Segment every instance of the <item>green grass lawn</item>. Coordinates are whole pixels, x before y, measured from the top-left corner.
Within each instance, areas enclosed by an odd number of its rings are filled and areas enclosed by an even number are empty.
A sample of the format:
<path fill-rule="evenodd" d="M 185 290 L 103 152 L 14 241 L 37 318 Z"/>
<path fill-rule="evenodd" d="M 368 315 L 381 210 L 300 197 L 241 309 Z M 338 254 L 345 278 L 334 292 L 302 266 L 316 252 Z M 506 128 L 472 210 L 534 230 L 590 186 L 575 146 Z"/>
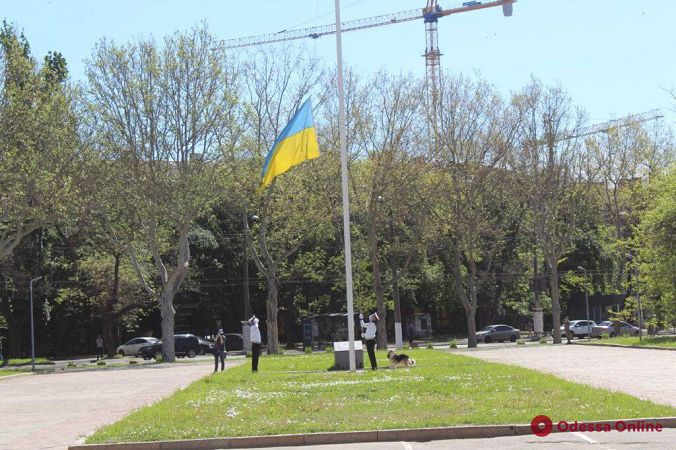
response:
<path fill-rule="evenodd" d="M 494 424 L 529 423 L 535 415 L 548 414 L 554 421 L 671 416 L 676 415 L 676 408 L 641 400 L 628 395 L 570 382 L 532 370 L 488 362 L 465 356 L 421 349 L 406 352 L 417 360 L 417 367 L 395 370 L 363 371 L 355 373 L 326 371 L 333 363 L 333 354 L 319 354 L 262 358 L 258 374 L 250 373 L 250 363 L 206 377 L 152 406 L 141 408 L 118 422 L 100 429 L 87 439 L 87 443 L 100 443 L 315 432 L 447 426 L 462 424 Z M 378 352 L 379 364 L 386 367 L 385 352 Z"/>
<path fill-rule="evenodd" d="M 661 347 L 676 348 L 676 336 L 657 336 L 653 337 L 645 336 L 640 343 L 639 337 L 627 336 L 622 336 L 618 337 L 599 339 L 592 339 L 591 343 L 604 344 L 615 344 L 631 346 L 654 346 Z"/>
<path fill-rule="evenodd" d="M 9 361 L 8 367 L 13 367 L 17 366 L 30 365 L 32 361 L 31 358 L 11 358 Z M 54 362 L 44 357 L 36 357 L 36 364 L 46 364 L 53 365 Z"/>
<path fill-rule="evenodd" d="M 27 371 L 23 370 L 6 369 L 2 369 L 1 371 L 0 369 L 0 377 L 14 375 L 23 373 L 27 373 Z"/>

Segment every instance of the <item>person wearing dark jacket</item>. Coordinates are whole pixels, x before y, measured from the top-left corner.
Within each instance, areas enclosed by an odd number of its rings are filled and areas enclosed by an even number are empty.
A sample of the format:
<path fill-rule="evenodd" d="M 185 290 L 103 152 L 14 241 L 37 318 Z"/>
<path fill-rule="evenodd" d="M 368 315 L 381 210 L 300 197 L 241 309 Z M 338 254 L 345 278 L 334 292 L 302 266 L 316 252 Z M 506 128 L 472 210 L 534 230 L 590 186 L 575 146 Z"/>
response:
<path fill-rule="evenodd" d="M 218 363 L 220 358 L 221 370 L 222 371 L 224 370 L 225 348 L 225 337 L 222 329 L 219 329 L 214 342 L 214 348 L 213 352 L 215 360 L 214 372 L 218 372 Z"/>

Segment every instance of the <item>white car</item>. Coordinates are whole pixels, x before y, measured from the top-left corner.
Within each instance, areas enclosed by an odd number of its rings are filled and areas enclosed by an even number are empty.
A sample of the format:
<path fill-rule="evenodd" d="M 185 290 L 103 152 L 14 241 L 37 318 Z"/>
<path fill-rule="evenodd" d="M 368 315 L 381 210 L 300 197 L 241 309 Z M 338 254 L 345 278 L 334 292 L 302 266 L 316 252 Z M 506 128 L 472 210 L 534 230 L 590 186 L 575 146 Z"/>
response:
<path fill-rule="evenodd" d="M 574 320 L 569 322 L 570 338 L 578 337 L 577 338 L 585 337 L 593 333 L 593 328 L 597 326 L 595 322 L 590 320 L 588 323 L 586 320 Z M 561 334 L 562 338 L 566 338 L 565 331 L 565 327 L 563 324 L 560 329 Z M 553 329 L 552 332 L 553 335 Z"/>
<path fill-rule="evenodd" d="M 152 337 L 139 337 L 129 340 L 126 344 L 120 345 L 117 349 L 117 353 L 123 356 L 139 356 L 139 351 L 143 346 L 150 345 L 156 343 L 159 339 Z"/>

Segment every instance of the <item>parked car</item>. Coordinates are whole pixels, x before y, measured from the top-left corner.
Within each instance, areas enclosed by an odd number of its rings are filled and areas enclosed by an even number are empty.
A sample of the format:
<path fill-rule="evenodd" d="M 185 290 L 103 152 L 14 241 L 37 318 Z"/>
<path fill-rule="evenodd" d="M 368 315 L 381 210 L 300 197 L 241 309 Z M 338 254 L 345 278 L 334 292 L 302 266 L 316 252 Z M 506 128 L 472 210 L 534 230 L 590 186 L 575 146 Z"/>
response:
<path fill-rule="evenodd" d="M 174 335 L 175 353 L 178 357 L 188 356 L 189 358 L 193 358 L 202 352 L 199 338 L 192 334 L 179 334 Z M 159 340 L 155 343 L 141 348 L 140 353 L 144 360 L 148 360 L 162 355 L 162 341 Z"/>
<path fill-rule="evenodd" d="M 244 345 L 243 347 L 244 342 L 243 335 L 239 333 L 225 333 L 224 335 L 226 339 L 225 345 L 228 352 L 235 351 L 244 351 Z"/>
<path fill-rule="evenodd" d="M 129 340 L 128 342 L 117 347 L 116 353 L 125 356 L 138 356 L 140 350 L 143 346 L 150 345 L 156 343 L 159 339 L 152 337 L 139 337 Z"/>
<path fill-rule="evenodd" d="M 575 337 L 580 338 L 588 336 L 591 333 L 593 333 L 593 328 L 597 326 L 594 321 L 578 320 L 574 320 L 569 322 L 570 336 L 571 339 Z M 560 329 L 561 335 L 562 337 L 566 337 L 565 334 L 565 327 L 563 324 Z M 554 334 L 554 330 L 552 328 L 552 335 Z"/>
<path fill-rule="evenodd" d="M 508 340 L 514 342 L 519 338 L 520 330 L 507 325 L 490 325 L 483 328 L 478 332 L 476 334 L 477 341 L 482 342 L 489 343 L 494 341 L 501 342 Z"/>
<path fill-rule="evenodd" d="M 603 334 L 607 334 L 611 337 L 614 337 L 618 335 L 624 335 L 639 336 L 639 328 L 632 325 L 624 321 L 620 321 L 620 329 L 618 334 L 612 321 L 603 321 L 592 329 L 592 336 L 601 338 Z"/>
<path fill-rule="evenodd" d="M 200 352 L 198 353 L 202 354 L 213 353 L 214 346 L 214 342 L 200 337 L 201 338 L 198 338 L 200 346 Z"/>

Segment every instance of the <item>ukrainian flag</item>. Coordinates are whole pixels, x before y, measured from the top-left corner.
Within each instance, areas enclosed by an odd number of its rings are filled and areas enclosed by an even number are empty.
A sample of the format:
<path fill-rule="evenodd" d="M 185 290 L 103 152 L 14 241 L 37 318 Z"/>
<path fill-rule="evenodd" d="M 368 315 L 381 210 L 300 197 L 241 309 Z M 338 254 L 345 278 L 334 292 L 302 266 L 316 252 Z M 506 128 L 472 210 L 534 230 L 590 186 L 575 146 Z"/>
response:
<path fill-rule="evenodd" d="M 309 98 L 300 108 L 275 141 L 267 156 L 262 172 L 262 183 L 260 189 L 267 187 L 275 177 L 286 172 L 304 161 L 319 158 L 319 150 L 316 132 L 313 121 L 311 100 Z"/>

